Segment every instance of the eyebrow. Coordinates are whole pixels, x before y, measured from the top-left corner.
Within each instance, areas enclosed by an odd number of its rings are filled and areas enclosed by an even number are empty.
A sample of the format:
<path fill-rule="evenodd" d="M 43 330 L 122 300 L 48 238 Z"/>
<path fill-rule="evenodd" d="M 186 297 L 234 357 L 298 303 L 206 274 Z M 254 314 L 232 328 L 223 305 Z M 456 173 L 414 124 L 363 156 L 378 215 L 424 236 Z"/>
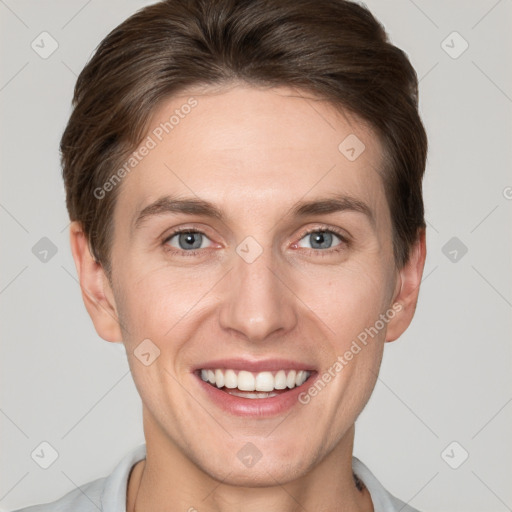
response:
<path fill-rule="evenodd" d="M 164 196 L 155 201 L 142 209 L 135 218 L 134 227 L 136 229 L 140 228 L 143 223 L 151 217 L 167 214 L 182 214 L 202 216 L 217 219 L 225 223 L 225 216 L 221 209 L 212 203 L 201 199 L 192 197 Z M 288 214 L 294 217 L 302 217 L 341 212 L 346 211 L 358 212 L 366 216 L 372 225 L 375 226 L 375 217 L 370 207 L 365 203 L 359 199 L 346 195 L 340 194 L 336 194 L 330 197 L 321 198 L 308 201 L 300 201 L 293 206 Z"/>

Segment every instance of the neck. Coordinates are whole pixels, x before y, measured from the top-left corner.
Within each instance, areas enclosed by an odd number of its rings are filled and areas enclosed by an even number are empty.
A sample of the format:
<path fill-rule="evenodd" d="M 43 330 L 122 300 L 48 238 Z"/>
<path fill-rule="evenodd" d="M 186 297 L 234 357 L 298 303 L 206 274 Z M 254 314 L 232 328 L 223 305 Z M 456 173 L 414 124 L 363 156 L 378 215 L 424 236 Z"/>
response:
<path fill-rule="evenodd" d="M 373 512 L 373 505 L 368 491 L 352 472 L 352 452 L 354 432 L 353 426 L 332 452 L 308 472 L 282 483 L 274 479 L 271 485 L 253 487 L 230 484 L 230 469 L 218 475 L 208 474 L 191 461 L 181 450 L 157 429 L 145 428 L 146 440 L 146 459 L 135 465 L 130 475 L 127 493 L 127 512 L 171 512 L 178 511 L 201 512 L 254 512 L 269 509 L 291 512 L 310 510 L 327 510 L 339 512 Z"/>

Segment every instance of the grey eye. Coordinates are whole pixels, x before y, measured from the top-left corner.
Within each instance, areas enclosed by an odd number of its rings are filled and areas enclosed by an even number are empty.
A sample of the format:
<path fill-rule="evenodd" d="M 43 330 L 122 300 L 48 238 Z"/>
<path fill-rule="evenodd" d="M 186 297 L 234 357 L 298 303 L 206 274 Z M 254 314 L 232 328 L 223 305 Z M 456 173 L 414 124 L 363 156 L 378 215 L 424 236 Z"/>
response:
<path fill-rule="evenodd" d="M 337 238 L 341 244 L 341 239 L 335 234 L 327 230 L 318 230 L 309 233 L 304 236 L 301 240 L 307 240 L 310 245 L 308 246 L 301 245 L 301 241 L 300 240 L 298 246 L 314 249 L 328 249 L 332 247 L 333 238 Z"/>
<path fill-rule="evenodd" d="M 209 239 L 202 233 L 195 231 L 191 231 L 189 232 L 179 232 L 169 237 L 166 243 L 178 249 L 185 250 L 193 250 L 197 249 L 204 248 L 203 243 Z M 177 240 L 177 244 L 176 246 L 175 240 Z"/>

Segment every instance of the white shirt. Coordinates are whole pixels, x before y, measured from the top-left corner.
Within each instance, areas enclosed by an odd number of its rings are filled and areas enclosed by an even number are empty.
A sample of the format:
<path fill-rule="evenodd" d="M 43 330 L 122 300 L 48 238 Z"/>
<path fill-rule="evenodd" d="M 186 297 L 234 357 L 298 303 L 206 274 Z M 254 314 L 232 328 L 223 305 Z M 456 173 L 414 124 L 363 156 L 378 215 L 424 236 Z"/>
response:
<path fill-rule="evenodd" d="M 69 492 L 54 502 L 30 506 L 13 512 L 99 512 L 126 512 L 127 483 L 131 469 L 135 464 L 146 457 L 146 445 L 142 444 L 126 455 L 118 464 L 110 475 L 97 479 Z M 354 456 L 352 462 L 353 470 L 367 488 L 373 502 L 374 512 L 419 512 L 390 494 L 363 463 Z"/>

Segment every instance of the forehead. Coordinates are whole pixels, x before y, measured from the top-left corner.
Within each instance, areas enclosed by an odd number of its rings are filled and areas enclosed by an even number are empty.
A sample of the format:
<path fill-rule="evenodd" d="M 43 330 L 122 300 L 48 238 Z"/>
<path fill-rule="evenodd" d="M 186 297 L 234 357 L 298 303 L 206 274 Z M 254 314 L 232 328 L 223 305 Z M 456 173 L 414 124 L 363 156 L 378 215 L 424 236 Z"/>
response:
<path fill-rule="evenodd" d="M 218 90 L 190 90 L 185 94 L 166 99 L 157 108 L 149 121 L 146 136 L 137 151 L 137 163 L 123 181 L 116 211 L 124 217 L 167 194 L 194 196 L 227 208 L 250 210 L 254 216 L 288 207 L 299 200 L 334 193 L 347 194 L 369 204 L 377 217 L 385 216 L 387 211 L 382 184 L 382 147 L 378 138 L 371 128 L 349 113 L 340 111 L 327 102 L 316 99 L 307 93 L 284 87 L 267 89 L 239 85 Z"/>

